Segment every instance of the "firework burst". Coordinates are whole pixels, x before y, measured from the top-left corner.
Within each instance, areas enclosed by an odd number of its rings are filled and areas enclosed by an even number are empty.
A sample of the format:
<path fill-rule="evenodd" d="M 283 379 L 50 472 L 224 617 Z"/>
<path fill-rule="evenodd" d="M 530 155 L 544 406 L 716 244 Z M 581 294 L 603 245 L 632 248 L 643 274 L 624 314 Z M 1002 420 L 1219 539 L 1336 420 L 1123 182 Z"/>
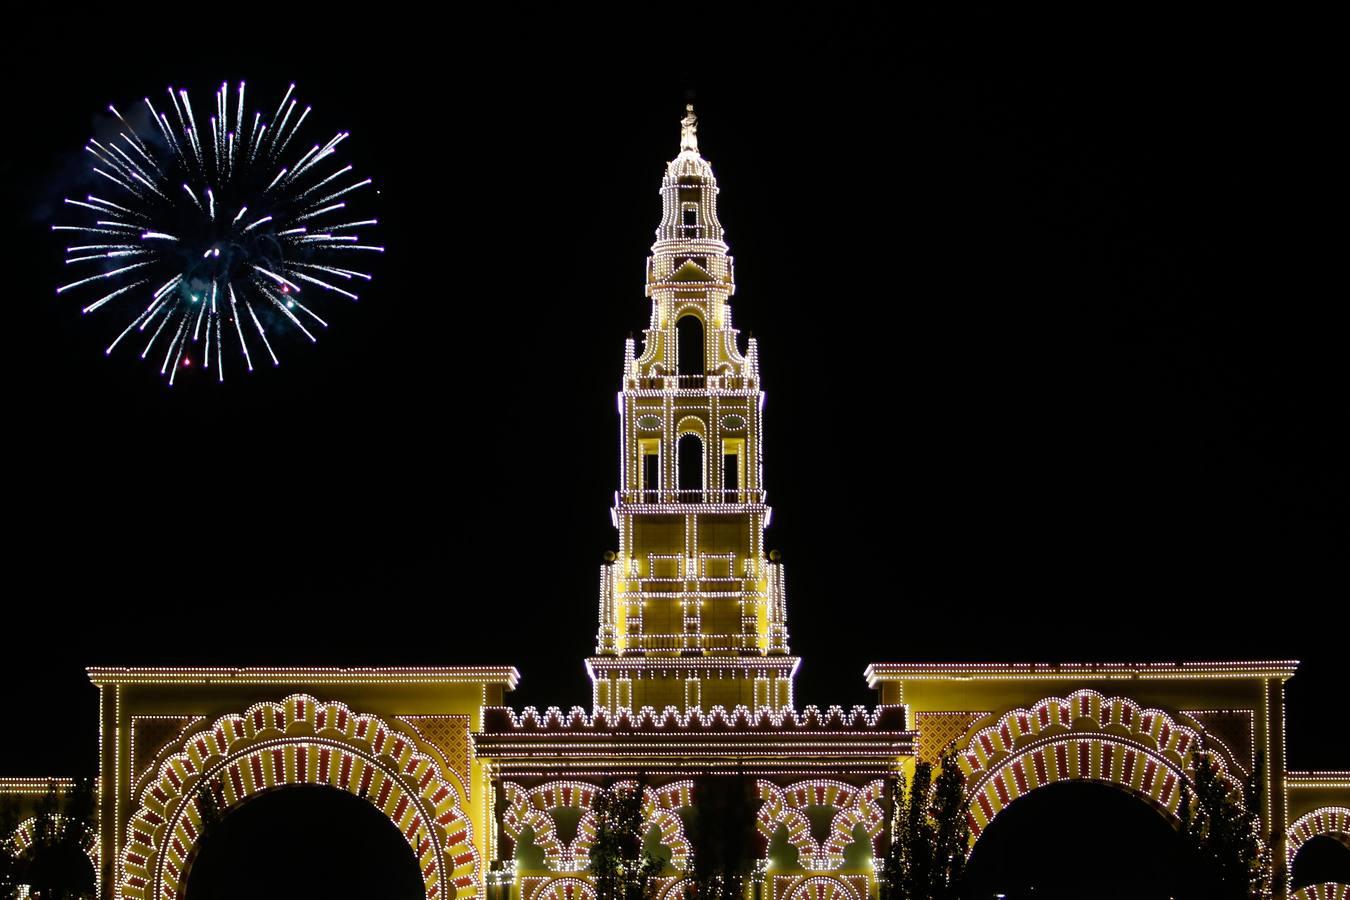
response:
<path fill-rule="evenodd" d="M 269 121 L 246 108 L 244 81 L 233 93 L 226 82 L 215 93 L 213 110 L 194 110 L 187 90 L 171 88 L 159 107 L 148 97 L 129 119 L 110 104 L 118 132 L 108 140 L 91 139 L 85 147 L 94 179 L 105 188 L 64 203 L 87 217 L 83 223 L 51 226 L 74 241 L 66 250 L 66 265 L 97 270 L 57 287 L 56 294 L 83 293 L 85 314 L 108 308 L 127 308 L 134 317 L 105 350 L 108 355 L 124 343 L 157 365 L 171 386 L 180 370 L 199 368 L 224 381 L 227 367 L 252 371 L 255 361 L 279 364 L 272 337 L 291 329 L 313 342 L 327 323 L 311 308 L 311 295 L 358 300 L 357 287 L 373 278 L 359 262 L 385 249 L 360 237 L 378 221 L 361 215 L 355 205 L 373 192 L 371 178 L 359 178 L 336 158 L 337 148 L 350 134 L 340 131 L 324 144 L 295 141 L 312 109 L 300 106 L 291 84 Z"/>

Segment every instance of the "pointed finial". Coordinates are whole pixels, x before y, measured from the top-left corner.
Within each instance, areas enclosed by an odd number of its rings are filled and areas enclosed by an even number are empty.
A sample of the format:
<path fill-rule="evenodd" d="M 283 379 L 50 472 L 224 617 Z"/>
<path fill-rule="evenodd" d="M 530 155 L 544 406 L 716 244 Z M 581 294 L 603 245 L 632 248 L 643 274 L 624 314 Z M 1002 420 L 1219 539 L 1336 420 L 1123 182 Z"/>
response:
<path fill-rule="evenodd" d="M 694 113 L 693 103 L 687 103 L 686 108 L 686 114 L 681 120 L 681 151 L 689 151 L 698 152 L 697 133 L 697 117 Z"/>

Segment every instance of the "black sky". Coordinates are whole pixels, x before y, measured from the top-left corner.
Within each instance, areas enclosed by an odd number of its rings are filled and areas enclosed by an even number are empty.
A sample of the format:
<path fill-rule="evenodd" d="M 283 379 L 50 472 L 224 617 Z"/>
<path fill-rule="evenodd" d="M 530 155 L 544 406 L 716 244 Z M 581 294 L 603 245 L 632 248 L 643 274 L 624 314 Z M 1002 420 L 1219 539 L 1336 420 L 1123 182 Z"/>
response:
<path fill-rule="evenodd" d="M 766 479 L 775 513 L 768 543 L 784 552 L 801 703 L 869 702 L 861 669 L 879 660 L 1045 660 L 1279 657 L 1305 661 L 1291 688 L 1291 765 L 1346 768 L 1350 759 L 1327 739 L 1328 711 L 1343 704 L 1346 579 L 1346 322 L 1331 182 L 1335 109 L 1329 49 L 1320 24 L 1151 15 L 1023 20 L 976 12 L 959 21 L 913 20 L 874 8 L 729 14 L 670 5 L 642 20 L 508 6 L 432 18 L 374 8 L 326 27 L 287 13 L 232 6 L 213 22 L 182 9 L 10 23 L 3 170 L 7 478 L 0 774 L 92 772 L 96 751 L 95 694 L 81 668 L 91 664 L 516 664 L 524 674 L 516 704 L 588 703 L 582 660 L 594 642 L 597 564 L 615 539 L 606 510 L 617 479 L 617 391 L 623 338 L 648 322 L 642 268 L 658 217 L 661 167 L 678 149 L 678 115 L 692 91 L 737 270 L 736 323 L 760 339 L 766 393 Z M 77 156 L 100 109 L 180 85 L 206 92 L 242 77 L 272 104 L 294 79 L 323 131 L 349 129 L 356 165 L 380 184 L 386 253 L 374 287 L 357 307 L 330 306 L 332 326 L 315 348 L 288 345 L 282 367 L 224 385 L 185 383 L 171 390 L 133 354 L 102 356 L 120 315 L 80 318 L 75 303 L 54 297 L 63 246 L 47 231 L 61 196 L 83 189 Z"/>

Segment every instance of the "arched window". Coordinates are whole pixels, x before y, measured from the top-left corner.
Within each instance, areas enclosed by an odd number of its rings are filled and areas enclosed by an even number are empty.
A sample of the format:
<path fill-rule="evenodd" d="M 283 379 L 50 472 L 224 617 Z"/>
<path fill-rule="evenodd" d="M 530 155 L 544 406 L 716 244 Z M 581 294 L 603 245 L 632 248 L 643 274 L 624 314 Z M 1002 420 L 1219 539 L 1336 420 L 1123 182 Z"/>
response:
<path fill-rule="evenodd" d="M 676 325 L 677 361 L 677 371 L 680 375 L 703 376 L 706 372 L 703 326 L 701 321 L 696 315 L 690 314 L 678 320 Z"/>
<path fill-rule="evenodd" d="M 678 477 L 678 486 L 681 493 L 681 500 L 687 502 L 695 499 L 693 495 L 685 492 L 700 492 L 704 490 L 705 482 L 704 450 L 702 439 L 695 433 L 685 433 L 679 439 L 677 447 Z"/>

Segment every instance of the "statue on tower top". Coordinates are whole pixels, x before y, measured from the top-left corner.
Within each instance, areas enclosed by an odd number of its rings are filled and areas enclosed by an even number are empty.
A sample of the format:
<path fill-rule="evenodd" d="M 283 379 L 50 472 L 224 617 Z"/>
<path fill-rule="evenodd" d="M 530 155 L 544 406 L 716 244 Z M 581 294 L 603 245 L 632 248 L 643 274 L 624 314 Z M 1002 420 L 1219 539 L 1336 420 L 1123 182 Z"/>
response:
<path fill-rule="evenodd" d="M 697 133 L 697 117 L 694 113 L 693 103 L 688 103 L 686 107 L 686 114 L 681 120 L 681 151 L 689 151 L 698 152 Z"/>

